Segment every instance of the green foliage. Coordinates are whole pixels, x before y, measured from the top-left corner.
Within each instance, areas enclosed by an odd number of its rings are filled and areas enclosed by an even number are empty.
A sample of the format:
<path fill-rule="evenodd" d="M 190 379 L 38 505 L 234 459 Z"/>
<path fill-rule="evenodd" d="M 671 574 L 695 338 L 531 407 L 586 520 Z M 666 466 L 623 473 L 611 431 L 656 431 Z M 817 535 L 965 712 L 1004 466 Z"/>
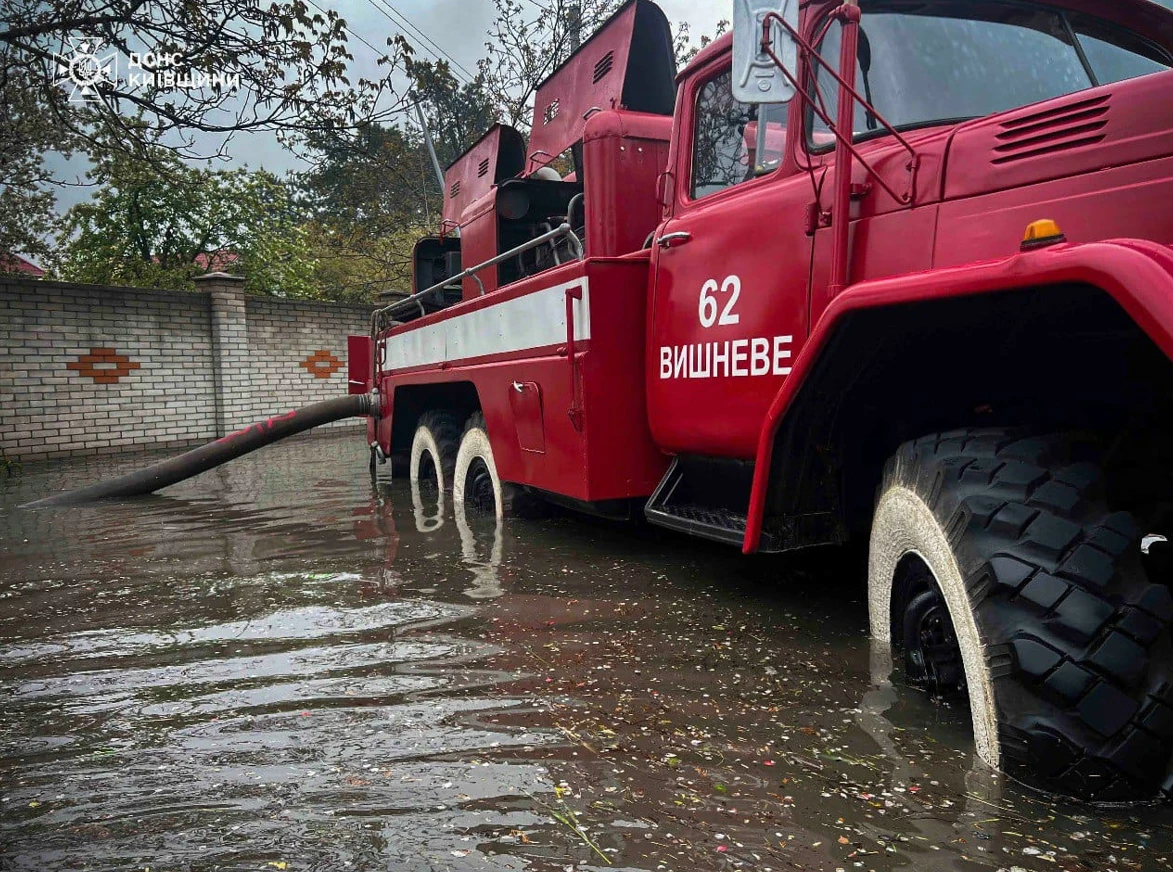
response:
<path fill-rule="evenodd" d="M 361 226 L 370 233 L 386 232 L 406 223 L 432 223 L 438 214 L 441 200 L 422 144 L 415 136 L 396 127 L 369 124 L 351 134 L 320 134 L 307 137 L 307 144 L 313 151 L 314 168 L 296 178 L 299 199 L 317 220 L 330 225 L 344 227 Z"/>
<path fill-rule="evenodd" d="M 316 130 L 347 130 L 396 116 L 404 107 L 394 81 L 411 49 L 401 35 L 388 38 L 379 65 L 381 75 L 373 80 L 351 77 L 351 30 L 338 13 L 305 0 L 205 0 L 173 3 L 160 0 L 64 0 L 52 3 L 0 0 L 0 225 L 0 253 L 19 252 L 44 259 L 55 223 L 55 188 L 65 183 L 46 169 L 45 154 L 79 152 L 100 163 L 111 150 L 132 157 L 163 142 L 184 158 L 222 157 L 235 132 L 271 131 L 288 138 Z M 68 83 L 62 84 L 62 56 L 68 58 L 83 35 L 102 57 L 117 52 L 123 65 L 132 50 L 175 58 L 154 67 L 184 77 L 217 77 L 208 87 L 178 88 L 132 82 L 122 66 L 120 76 L 101 76 L 87 100 L 69 100 Z M 162 282 L 161 270 L 139 264 L 128 264 L 128 275 L 150 274 Z M 85 270 L 96 270 L 93 256 L 85 257 Z M 182 269 L 166 271 L 170 282 Z M 270 278 L 256 277 L 257 283 L 272 284 Z M 293 280 L 286 267 L 283 280 Z"/>
<path fill-rule="evenodd" d="M 46 153 L 56 151 L 69 154 L 73 139 L 56 124 L 54 115 L 62 101 L 60 93 L 40 91 L 35 87 L 28 69 L 15 62 L 11 54 L 0 48 L 0 197 L 0 254 L 21 253 L 43 259 L 49 255 L 49 245 L 44 232 L 56 224 L 55 197 L 52 175 L 45 163 Z"/>
<path fill-rule="evenodd" d="M 99 188 L 90 200 L 72 207 L 65 216 L 59 242 L 57 273 L 63 278 L 75 281 L 159 288 L 192 288 L 191 278 L 213 267 L 243 273 L 249 292 L 295 297 L 317 296 L 312 276 L 314 266 L 304 231 L 286 185 L 271 174 L 261 171 L 208 169 L 186 165 L 167 149 L 150 147 L 143 158 L 134 158 L 114 150 L 99 158 L 90 175 Z"/>
<path fill-rule="evenodd" d="M 0 477 L 14 477 L 22 472 L 22 465 L 19 459 L 15 458 L 10 458 L 0 449 Z"/>
<path fill-rule="evenodd" d="M 335 299 L 370 299 L 382 292 L 409 292 L 411 283 L 411 255 L 416 239 L 435 230 L 440 221 L 443 197 L 427 152 L 423 132 L 412 124 L 413 114 L 404 126 L 365 125 L 354 131 L 317 132 L 305 137 L 311 151 L 314 168 L 296 178 L 298 200 L 313 217 L 306 231 L 315 263 L 313 282 Z M 455 79 L 447 64 L 408 60 L 406 69 L 414 82 L 413 94 L 422 108 L 441 166 L 447 166 L 470 146 L 497 120 L 482 77 L 464 85 Z"/>
<path fill-rule="evenodd" d="M 484 134 L 500 118 L 484 72 L 480 71 L 470 83 L 457 82 L 446 62 L 431 63 L 408 59 L 406 70 L 413 83 L 412 94 L 421 104 L 441 167 L 447 167 Z M 412 140 L 422 140 L 422 134 L 417 134 Z"/>
<path fill-rule="evenodd" d="M 306 225 L 307 242 L 314 259 L 313 283 L 323 298 L 348 301 L 369 301 L 384 292 L 408 293 L 411 285 L 411 255 L 415 241 L 432 230 L 423 224 L 408 224 L 379 232 L 370 232 L 358 224 L 344 225 L 313 221 Z"/>
<path fill-rule="evenodd" d="M 312 281 L 333 299 L 371 299 L 384 291 L 405 291 L 410 285 L 413 240 L 438 223 L 442 199 L 428 163 L 427 153 L 416 135 L 396 127 L 370 125 L 349 136 L 340 135 L 311 137 L 309 143 L 316 151 L 313 170 L 296 177 L 297 198 L 311 218 L 306 227 L 308 247 L 315 262 Z"/>

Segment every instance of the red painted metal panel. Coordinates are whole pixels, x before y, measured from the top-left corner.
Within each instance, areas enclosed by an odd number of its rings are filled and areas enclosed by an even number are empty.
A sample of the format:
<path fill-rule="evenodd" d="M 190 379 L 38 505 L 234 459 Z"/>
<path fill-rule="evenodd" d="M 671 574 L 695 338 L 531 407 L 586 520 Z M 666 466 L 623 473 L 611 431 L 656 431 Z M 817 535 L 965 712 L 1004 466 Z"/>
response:
<path fill-rule="evenodd" d="M 350 335 L 347 340 L 348 394 L 364 394 L 369 392 L 373 386 L 372 381 L 371 365 L 373 358 L 373 341 L 371 336 L 365 335 Z"/>
<path fill-rule="evenodd" d="M 535 96 L 535 108 L 525 172 L 529 173 L 548 163 L 582 139 L 587 122 L 598 111 L 624 108 L 669 116 L 672 110 L 675 63 L 672 50 L 671 29 L 662 11 L 650 0 L 632 0 L 617 12 L 552 75 L 540 85 Z"/>
<path fill-rule="evenodd" d="M 541 387 L 537 382 L 531 381 L 521 382 L 516 380 L 511 384 L 510 403 L 519 446 L 522 451 L 545 454 L 545 441 L 542 396 Z"/>
<path fill-rule="evenodd" d="M 632 2 L 625 6 L 557 71 L 540 85 L 535 97 L 535 110 L 525 171 L 530 172 L 554 159 L 581 138 L 586 123 L 585 114 L 593 108 L 615 109 L 620 107 L 625 75 L 635 24 L 638 3 Z M 606 71 L 595 81 L 597 68 Z"/>
<path fill-rule="evenodd" d="M 614 256 L 641 249 L 648 235 L 662 220 L 663 210 L 656 198 L 656 181 L 667 166 L 672 119 L 664 116 L 622 111 L 606 111 L 593 114 L 586 124 L 583 147 L 585 173 L 584 199 L 588 223 L 586 234 L 587 251 L 590 256 Z"/>
<path fill-rule="evenodd" d="M 513 127 L 497 124 L 449 166 L 445 173 L 445 188 L 442 215 L 447 227 L 462 221 L 462 215 L 470 205 L 484 196 L 498 182 L 519 174 L 523 169 L 525 146 L 521 136 Z"/>
<path fill-rule="evenodd" d="M 672 217 L 661 227 L 661 234 L 687 233 L 685 243 L 653 250 L 654 300 L 649 319 L 650 336 L 646 343 L 649 421 L 656 443 L 667 452 L 743 458 L 753 457 L 759 424 L 807 335 L 811 242 L 805 231 L 806 206 L 815 199 L 810 178 L 789 155 L 775 172 L 692 201 L 688 195 L 691 167 L 690 132 L 677 141 L 672 166 L 675 176 Z M 732 63 L 727 46 L 681 88 L 678 129 L 689 132 L 694 128 L 696 96 L 703 83 Z M 707 327 L 700 317 L 701 297 L 708 287 L 719 309 Z M 798 130 L 798 101 L 791 106 L 788 129 Z M 712 375 L 714 354 L 722 355 L 724 368 L 719 378 Z M 762 372 L 762 341 L 768 342 L 769 371 Z M 752 357 L 733 365 L 729 358 L 735 351 Z M 665 370 L 666 354 L 671 355 L 671 364 Z M 756 344 L 758 366 L 752 362 Z"/>
<path fill-rule="evenodd" d="M 581 356 L 580 373 L 589 491 L 593 500 L 650 496 L 666 471 L 670 459 L 655 445 L 648 422 L 645 350 L 647 346 L 648 275 L 649 257 L 646 252 L 641 255 L 588 266 L 590 280 L 592 337 L 589 347 Z"/>
<path fill-rule="evenodd" d="M 1036 185 L 941 204 L 933 263 L 935 267 L 954 267 L 976 260 L 1008 255 L 1018 248 L 1026 226 L 1037 219 L 1055 219 L 1071 243 L 1085 243 L 1110 238 L 1133 238 L 1173 244 L 1173 209 L 1153 208 L 1153 204 L 1173 202 L 1173 157 L 1071 176 Z"/>
<path fill-rule="evenodd" d="M 470 205 L 461 216 L 461 253 L 462 267 L 466 269 L 489 260 L 498 254 L 498 217 L 496 209 L 497 190 L 494 188 L 478 201 Z M 498 287 L 498 266 L 490 266 L 478 272 L 476 278 L 468 277 L 463 280 L 462 294 L 463 300 L 471 300 L 491 291 Z"/>
<path fill-rule="evenodd" d="M 1068 177 L 1109 167 L 1173 155 L 1173 131 L 1167 114 L 1156 107 L 1167 106 L 1173 86 L 1173 70 L 1091 90 L 987 118 L 961 127 L 954 136 L 948 155 L 949 171 L 944 190 L 945 199 L 961 198 Z"/>
<path fill-rule="evenodd" d="M 1046 287 L 1079 283 L 1097 287 L 1110 294 L 1166 355 L 1173 359 L 1173 250 L 1148 241 L 1122 240 L 1082 245 L 1064 244 L 999 260 L 950 269 L 932 271 L 857 284 L 833 300 L 796 361 L 793 372 L 771 403 L 758 436 L 754 481 L 743 551 L 750 554 L 759 548 L 775 436 L 782 421 L 820 355 L 828 345 L 837 327 L 855 311 L 884 306 L 912 305 L 922 301 L 1031 288 L 1031 293 L 1046 293 Z"/>

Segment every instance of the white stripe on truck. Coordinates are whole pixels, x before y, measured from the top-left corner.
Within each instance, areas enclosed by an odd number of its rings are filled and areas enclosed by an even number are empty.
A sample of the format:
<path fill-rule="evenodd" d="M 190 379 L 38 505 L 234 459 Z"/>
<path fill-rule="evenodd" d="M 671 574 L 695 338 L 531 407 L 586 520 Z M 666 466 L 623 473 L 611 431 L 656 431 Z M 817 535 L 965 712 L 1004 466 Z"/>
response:
<path fill-rule="evenodd" d="M 573 301 L 575 342 L 590 339 L 589 294 L 588 278 L 579 279 L 495 304 L 391 337 L 381 344 L 382 372 L 456 361 L 489 355 L 512 353 L 566 343 L 567 336 L 566 309 L 566 290 L 582 287 L 582 299 Z"/>

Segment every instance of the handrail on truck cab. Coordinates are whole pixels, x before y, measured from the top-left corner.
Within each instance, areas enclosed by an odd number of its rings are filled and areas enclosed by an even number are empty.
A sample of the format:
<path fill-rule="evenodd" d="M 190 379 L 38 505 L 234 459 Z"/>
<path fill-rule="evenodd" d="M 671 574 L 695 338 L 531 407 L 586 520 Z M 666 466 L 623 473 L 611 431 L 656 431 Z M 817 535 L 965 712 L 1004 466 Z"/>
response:
<path fill-rule="evenodd" d="M 562 237 L 566 237 L 570 241 L 576 260 L 584 260 L 584 253 L 581 241 L 567 220 L 555 228 L 513 248 L 405 298 L 373 312 L 371 323 L 372 346 L 371 387 L 376 388 L 378 353 L 378 337 L 383 327 L 383 316 L 396 314 L 410 308 L 413 303 L 419 307 L 421 317 L 427 314 L 421 302 L 422 298 L 468 277 L 474 278 L 480 286 L 482 296 L 485 292 L 483 284 L 476 273 L 490 266 L 495 265 L 527 251 Z"/>
<path fill-rule="evenodd" d="M 858 6 L 848 1 L 831 15 L 823 29 L 813 41 L 809 42 L 783 17 L 773 12 L 767 13 L 762 20 L 761 51 L 769 57 L 790 83 L 798 96 L 826 125 L 836 139 L 878 184 L 895 200 L 903 205 L 916 206 L 916 176 L 920 160 L 915 148 L 893 125 L 832 66 L 824 59 L 814 45 L 821 41 L 835 20 L 853 19 L 851 23 L 858 23 Z M 813 95 L 809 93 L 776 55 L 771 44 L 771 29 L 776 24 L 785 29 L 809 61 L 812 77 L 816 66 L 825 70 L 850 97 L 852 106 L 857 103 L 885 129 L 910 156 L 906 168 L 909 173 L 909 189 L 899 194 L 868 162 L 852 142 L 854 138 L 849 126 L 847 134 L 842 130 L 839 122 L 830 118 L 822 93 L 815 86 Z M 847 7 L 853 7 L 853 12 L 845 12 Z"/>

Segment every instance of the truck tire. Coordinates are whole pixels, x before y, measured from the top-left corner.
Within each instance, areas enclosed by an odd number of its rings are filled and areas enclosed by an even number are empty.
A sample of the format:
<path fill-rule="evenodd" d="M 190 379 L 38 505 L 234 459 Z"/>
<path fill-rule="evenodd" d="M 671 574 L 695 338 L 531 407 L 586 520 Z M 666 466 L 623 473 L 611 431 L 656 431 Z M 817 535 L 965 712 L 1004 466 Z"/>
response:
<path fill-rule="evenodd" d="M 468 419 L 461 437 L 455 465 L 453 496 L 454 503 L 462 513 L 467 510 L 479 514 L 503 517 L 509 508 L 509 495 L 499 479 L 483 415 L 478 411 Z"/>
<path fill-rule="evenodd" d="M 542 514 L 543 501 L 516 485 L 502 482 L 499 478 L 486 428 L 483 414 L 478 412 L 471 416 L 465 426 L 455 464 L 453 494 L 454 509 L 463 516 L 467 512 L 501 517 L 512 516 L 532 517 Z"/>
<path fill-rule="evenodd" d="M 885 467 L 872 528 L 869 559 L 869 610 L 872 635 L 903 653 L 907 679 L 941 693 L 953 689 L 968 695 L 977 752 L 987 763 L 1033 786 L 1094 801 L 1146 800 L 1173 792 L 1173 641 L 1170 636 L 1173 601 L 1167 587 L 1150 583 L 1141 561 L 1140 532 L 1131 514 L 1110 511 L 1104 501 L 1101 471 L 1073 437 L 1032 438 L 1008 430 L 967 430 L 931 435 L 903 445 Z"/>
<path fill-rule="evenodd" d="M 453 486 L 453 476 L 461 435 L 460 421 L 454 416 L 445 412 L 431 411 L 421 415 L 413 439 L 409 463 L 410 482 L 413 490 L 418 490 L 420 486 L 435 486 L 440 497 Z"/>

